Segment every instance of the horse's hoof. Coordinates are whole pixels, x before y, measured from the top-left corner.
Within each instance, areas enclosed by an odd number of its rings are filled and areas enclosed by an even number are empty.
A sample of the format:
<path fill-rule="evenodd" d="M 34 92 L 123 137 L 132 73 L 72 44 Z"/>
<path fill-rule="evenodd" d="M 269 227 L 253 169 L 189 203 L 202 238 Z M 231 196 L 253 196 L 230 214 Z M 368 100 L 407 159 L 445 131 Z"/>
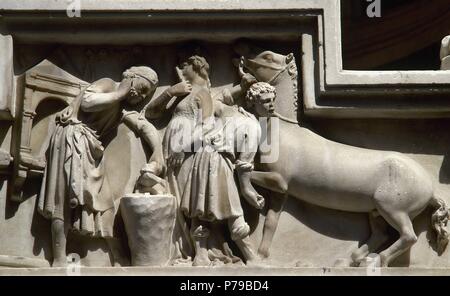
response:
<path fill-rule="evenodd" d="M 339 258 L 335 261 L 334 266 L 335 267 L 341 268 L 344 267 L 350 267 L 354 266 L 354 264 L 352 260 L 348 258 Z"/>
<path fill-rule="evenodd" d="M 359 265 L 361 267 L 381 267 L 381 259 L 379 255 L 374 253 L 370 253 L 367 257 L 364 257 L 361 261 Z"/>

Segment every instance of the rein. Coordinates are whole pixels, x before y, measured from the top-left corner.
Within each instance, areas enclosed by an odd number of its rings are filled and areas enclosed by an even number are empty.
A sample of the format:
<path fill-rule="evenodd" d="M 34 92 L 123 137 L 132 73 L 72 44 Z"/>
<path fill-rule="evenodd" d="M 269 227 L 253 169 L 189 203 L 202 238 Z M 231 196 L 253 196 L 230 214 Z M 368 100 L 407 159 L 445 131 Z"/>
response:
<path fill-rule="evenodd" d="M 290 68 L 292 63 L 296 62 L 292 61 L 284 66 L 285 67 L 275 68 L 275 67 L 263 64 L 252 59 L 248 60 L 257 65 L 269 68 L 275 70 L 279 70 L 272 78 L 267 81 L 268 84 L 273 85 L 274 81 L 280 77 L 280 75 Z M 278 118 L 283 121 L 289 123 L 299 125 L 299 122 L 296 120 L 288 118 L 276 112 L 272 113 Z M 244 75 L 244 67 L 243 57 L 241 57 L 241 61 L 239 66 L 239 70 L 241 77 Z"/>
<path fill-rule="evenodd" d="M 275 117 L 276 117 L 285 122 L 293 124 L 299 125 L 299 122 L 296 120 L 291 119 L 284 116 L 276 112 L 274 112 Z M 277 73 L 268 81 L 266 82 L 269 83 L 271 86 L 277 78 L 289 68 L 291 64 L 289 63 Z"/>
<path fill-rule="evenodd" d="M 299 125 L 299 122 L 296 120 L 290 119 L 276 112 L 274 112 L 275 117 L 276 117 L 285 122 L 293 124 Z"/>

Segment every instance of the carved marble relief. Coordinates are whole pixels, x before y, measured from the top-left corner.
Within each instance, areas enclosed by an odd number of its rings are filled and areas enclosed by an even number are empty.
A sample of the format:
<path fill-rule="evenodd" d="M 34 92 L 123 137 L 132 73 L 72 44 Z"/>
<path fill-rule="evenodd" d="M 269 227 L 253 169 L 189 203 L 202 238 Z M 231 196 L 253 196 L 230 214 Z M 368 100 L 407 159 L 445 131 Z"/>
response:
<path fill-rule="evenodd" d="M 355 98 L 363 92 L 360 78 L 337 85 L 340 73 L 330 73 L 323 55 L 323 42 L 308 26 L 313 23 L 308 16 L 301 20 L 301 39 L 288 34 L 274 38 L 261 34 L 254 38 L 237 34 L 203 38 L 185 36 L 179 40 L 114 44 L 78 41 L 64 44 L 22 44 L 19 39 L 13 51 L 11 40 L 2 37 L 0 45 L 14 52 L 14 84 L 16 113 L 1 107 L 0 117 L 10 120 L 14 129 L 1 133 L 11 133 L 11 151 L 0 150 L 0 173 L 7 172 L 9 178 L 2 203 L 6 217 L 0 216 L 0 226 L 26 234 L 26 250 L 14 250 L 15 242 L 0 248 L 0 266 L 65 267 L 77 256 L 83 266 L 106 267 L 132 266 L 285 267 L 323 267 L 409 266 L 429 261 L 429 265 L 448 267 L 449 216 L 446 175 L 440 168 L 443 147 L 450 139 L 441 139 L 437 148 L 418 140 L 409 146 L 407 142 L 434 123 L 422 122 L 411 124 L 416 129 L 407 136 L 391 139 L 409 128 L 410 122 L 394 122 L 395 131 L 389 132 L 390 122 L 383 122 L 381 132 L 362 119 L 353 121 L 313 120 L 307 116 L 317 113 L 330 114 L 341 108 L 351 113 L 361 106 L 341 97 L 346 92 Z M 449 70 L 449 39 L 443 38 L 440 55 L 443 70 Z M 1 69 L 12 70 L 12 65 L 0 61 Z M 386 135 L 391 137 L 384 145 L 377 141 Z M 363 88 L 368 93 L 376 88 L 368 83 Z M 335 93 L 342 106 L 329 99 Z M 377 110 L 375 103 L 362 111 Z M 448 133 L 437 129 L 437 136 Z M 18 263 L 24 252 L 25 263 Z M 8 87 L 0 92 L 14 92 Z M 385 100 L 378 111 L 383 113 Z"/>
<path fill-rule="evenodd" d="M 297 63 L 293 53 L 281 54 L 245 43 L 237 43 L 234 47 L 236 55 L 233 60 L 237 81 L 232 81 L 234 86 L 213 90 L 208 59 L 198 54 L 189 56 L 173 67 L 173 77 L 179 79 L 156 93 L 160 74 L 148 66 L 133 66 L 124 71 L 118 81 L 105 77 L 90 83 L 74 77 L 47 60 L 26 74 L 20 144 L 20 164 L 16 169 L 12 199 L 18 202 L 25 179 L 38 177 L 42 179 L 36 211 L 50 221 L 52 266 L 65 266 L 67 262 L 67 238 L 69 234 L 105 240 L 112 265 L 156 266 L 173 265 L 211 266 L 229 264 L 268 266 L 271 246 L 284 205 L 289 197 L 326 208 L 346 212 L 368 213 L 371 236 L 346 258 L 336 258 L 339 266 L 365 266 L 373 253 L 380 253 L 380 266 L 386 266 L 415 243 L 417 238 L 411 221 L 428 207 L 433 209 L 430 218 L 432 228 L 436 233 L 438 255 L 443 252 L 448 242 L 447 225 L 449 210 L 434 188 L 428 173 L 415 161 L 399 153 L 364 149 L 345 145 L 327 140 L 300 124 Z M 119 151 L 109 159 L 105 153 L 124 128 L 134 135 L 143 154 L 133 161 L 135 149 Z M 252 230 L 243 207 L 246 203 L 255 211 L 266 210 L 261 242 L 257 243 L 249 238 Z M 121 171 L 108 172 L 108 163 L 119 162 L 124 152 L 133 165 L 127 175 Z M 49 118 L 42 129 L 47 136 L 32 144 L 36 116 Z M 47 100 L 60 100 L 61 110 L 55 113 L 38 108 Z M 380 251 L 389 240 L 389 226 L 399 233 L 398 239 Z M 119 178 L 126 185 L 117 191 L 110 184 Z M 116 234 L 117 219 L 123 223 L 122 233 Z M 258 190 L 262 187 L 270 192 L 265 197 Z M 61 75 L 48 74 L 48 67 Z"/>

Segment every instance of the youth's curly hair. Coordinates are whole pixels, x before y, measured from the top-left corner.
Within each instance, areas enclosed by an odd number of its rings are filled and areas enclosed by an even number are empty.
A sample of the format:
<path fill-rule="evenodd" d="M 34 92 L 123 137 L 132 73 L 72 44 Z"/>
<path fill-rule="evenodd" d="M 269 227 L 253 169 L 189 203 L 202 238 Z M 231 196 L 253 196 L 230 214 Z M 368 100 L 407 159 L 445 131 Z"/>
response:
<path fill-rule="evenodd" d="M 260 99 L 260 95 L 264 93 L 273 93 L 276 97 L 276 91 L 275 87 L 274 87 L 268 83 L 264 82 L 258 82 L 253 84 L 252 84 L 248 91 L 247 92 L 246 97 L 246 101 L 247 103 L 252 104 L 256 99 Z"/>

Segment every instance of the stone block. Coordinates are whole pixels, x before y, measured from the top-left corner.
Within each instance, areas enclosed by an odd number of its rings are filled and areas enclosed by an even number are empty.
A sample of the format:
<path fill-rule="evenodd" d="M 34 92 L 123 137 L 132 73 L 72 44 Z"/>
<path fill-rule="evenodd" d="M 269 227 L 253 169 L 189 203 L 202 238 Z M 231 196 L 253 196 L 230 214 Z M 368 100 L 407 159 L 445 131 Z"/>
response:
<path fill-rule="evenodd" d="M 163 266 L 167 264 L 170 258 L 170 241 L 175 221 L 176 209 L 176 201 L 174 197 L 170 195 L 152 195 L 151 194 L 128 194 L 122 198 L 120 206 L 121 212 L 124 222 L 131 254 L 131 261 L 133 266 Z"/>

